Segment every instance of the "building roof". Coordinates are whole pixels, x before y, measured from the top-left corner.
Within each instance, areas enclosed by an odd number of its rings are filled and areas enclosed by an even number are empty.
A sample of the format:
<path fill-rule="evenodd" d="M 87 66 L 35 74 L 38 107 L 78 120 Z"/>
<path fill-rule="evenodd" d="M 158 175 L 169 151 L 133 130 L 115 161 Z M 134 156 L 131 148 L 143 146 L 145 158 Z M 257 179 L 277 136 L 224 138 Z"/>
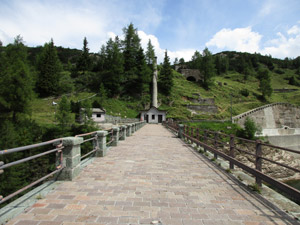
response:
<path fill-rule="evenodd" d="M 142 110 L 139 112 L 147 112 L 153 108 L 157 110 L 157 111 L 164 112 L 168 112 L 165 110 L 160 110 L 157 108 L 153 106 L 151 107 L 150 108 L 146 110 Z"/>
<path fill-rule="evenodd" d="M 98 108 L 91 108 L 93 114 L 94 113 L 105 113 L 105 110 Z M 82 111 L 86 109 L 84 108 L 79 109 Z"/>

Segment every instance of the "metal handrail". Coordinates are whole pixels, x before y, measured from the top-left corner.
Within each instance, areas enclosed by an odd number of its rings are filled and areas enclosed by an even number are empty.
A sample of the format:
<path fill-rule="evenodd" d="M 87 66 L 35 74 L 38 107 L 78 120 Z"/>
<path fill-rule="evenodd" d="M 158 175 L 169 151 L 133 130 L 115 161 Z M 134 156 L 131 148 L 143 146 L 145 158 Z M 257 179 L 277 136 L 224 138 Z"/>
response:
<path fill-rule="evenodd" d="M 62 139 L 56 139 L 49 141 L 45 142 L 26 146 L 4 150 L 5 154 L 9 154 L 17 152 L 31 149 L 51 144 L 59 142 L 55 149 L 49 150 L 45 152 L 41 153 L 22 159 L 12 162 L 5 164 L 3 163 L 5 162 L 0 162 L 0 169 L 1 173 L 0 174 L 4 173 L 4 169 L 32 160 L 41 157 L 55 152 L 61 156 L 57 156 L 59 160 L 59 164 L 54 171 L 46 175 L 39 179 L 24 187 L 5 197 L 1 196 L 0 197 L 0 204 L 1 204 L 30 188 L 59 172 L 64 168 L 63 165 L 63 157 L 62 150 L 64 147 L 62 144 Z"/>
<path fill-rule="evenodd" d="M 55 143 L 62 140 L 63 139 L 56 139 L 52 140 L 40 143 L 24 146 L 10 149 L 5 150 L 1 150 L 0 153 L 0 155 L 4 155 L 12 153 L 26 150 L 35 148 L 40 147 L 51 144 Z"/>
<path fill-rule="evenodd" d="M 226 160 L 227 160 L 233 165 L 235 165 L 255 176 L 258 183 L 260 185 L 262 180 L 279 189 L 298 201 L 300 200 L 300 191 L 267 175 L 262 172 L 261 169 L 262 160 L 264 160 L 294 171 L 296 172 L 300 172 L 300 170 L 296 168 L 291 167 L 288 165 L 281 163 L 275 161 L 267 158 L 260 155 L 262 153 L 261 148 L 259 152 L 256 148 L 256 153 L 252 153 L 241 149 L 236 147 L 234 143 L 229 145 L 230 147 L 230 151 L 235 150 L 254 156 L 256 159 L 255 168 L 250 167 L 234 158 L 234 153 L 233 155 L 229 155 L 217 149 L 213 144 L 220 142 L 205 135 L 199 135 L 199 129 L 197 129 L 197 135 L 196 133 L 197 138 L 189 136 L 190 131 L 190 127 L 185 127 L 182 135 L 193 143 L 195 143 L 199 146 L 201 146 L 206 150 L 208 150 L 215 154 L 215 158 L 217 154 Z M 257 145 L 271 147 L 294 153 L 300 154 L 300 152 L 293 150 L 281 147 L 259 142 L 233 136 L 231 137 L 251 143 L 255 143 L 257 149 Z M 210 140 L 215 142 L 208 144 L 199 140 L 198 140 L 199 136 L 203 136 L 205 141 Z M 222 135 L 224 133 L 209 131 L 209 133 L 217 133 Z M 258 161 L 261 164 L 257 165 Z M 189 133 L 184 133 L 187 131 Z"/>

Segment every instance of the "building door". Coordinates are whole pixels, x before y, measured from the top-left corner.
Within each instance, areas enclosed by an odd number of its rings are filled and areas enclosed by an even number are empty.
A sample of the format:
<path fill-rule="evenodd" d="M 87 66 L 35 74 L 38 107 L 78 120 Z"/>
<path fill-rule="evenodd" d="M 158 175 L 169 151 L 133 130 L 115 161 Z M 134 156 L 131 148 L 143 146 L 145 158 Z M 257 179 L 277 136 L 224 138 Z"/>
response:
<path fill-rule="evenodd" d="M 145 120 L 148 124 L 149 122 L 149 117 L 147 113 L 145 116 Z"/>
<path fill-rule="evenodd" d="M 162 123 L 163 115 L 158 115 L 158 123 Z"/>

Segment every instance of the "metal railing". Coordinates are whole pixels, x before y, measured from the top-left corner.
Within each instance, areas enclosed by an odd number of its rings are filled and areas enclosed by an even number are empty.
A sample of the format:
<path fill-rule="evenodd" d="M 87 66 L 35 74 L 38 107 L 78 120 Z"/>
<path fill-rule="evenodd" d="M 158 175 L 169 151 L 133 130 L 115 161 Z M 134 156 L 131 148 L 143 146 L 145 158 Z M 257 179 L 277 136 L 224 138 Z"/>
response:
<path fill-rule="evenodd" d="M 259 140 L 254 141 L 218 132 L 211 131 L 187 126 L 183 126 L 182 135 L 186 140 L 203 148 L 204 152 L 209 151 L 214 154 L 215 160 L 219 156 L 228 161 L 229 161 L 229 169 L 234 169 L 234 166 L 237 166 L 255 177 L 257 185 L 261 186 L 263 181 L 268 184 L 288 195 L 293 199 L 300 202 L 300 191 L 268 175 L 263 172 L 263 163 L 268 162 L 289 170 L 299 173 L 300 170 L 284 163 L 277 162 L 269 158 L 265 155 L 263 155 L 263 147 L 267 147 L 273 149 L 273 151 L 284 151 L 297 154 L 300 154 L 299 151 L 263 143 Z M 252 159 L 253 165 L 252 167 L 242 162 L 237 159 L 237 154 L 241 154 L 248 155 Z M 180 133 L 180 129 L 179 125 L 172 122 L 163 124 L 176 133 Z M 249 147 L 246 149 L 242 149 L 245 145 Z M 240 143 L 243 142 L 243 145 Z"/>
<path fill-rule="evenodd" d="M 55 163 L 47 166 L 52 166 L 55 164 L 55 169 L 46 175 L 36 180 L 22 188 L 4 197 L 0 195 L 0 204 L 6 202 L 21 193 L 31 188 L 54 175 L 57 174 L 59 179 L 66 180 L 71 180 L 78 174 L 78 169 L 80 169 L 80 164 L 85 163 L 83 160 L 89 156 L 93 156 L 102 157 L 106 155 L 107 147 L 116 146 L 120 139 L 125 140 L 127 134 L 126 125 L 119 127 L 115 127 L 108 129 L 76 135 L 75 137 L 68 137 L 56 139 L 36 144 L 20 147 L 0 151 L 0 160 L 2 160 L 3 156 L 18 152 L 24 152 L 28 150 L 35 149 L 40 152 L 36 154 L 28 157 L 24 157 L 25 154 L 21 156 L 23 158 L 16 160 L 12 157 L 10 162 L 6 162 L 7 159 L 0 161 L 0 175 L 5 174 L 5 170 L 11 167 L 48 155 L 52 153 L 56 153 Z M 36 149 L 40 147 L 45 147 L 50 144 L 55 145 L 55 148 L 50 150 Z M 142 122 L 138 122 L 133 124 L 136 129 L 140 128 L 146 123 Z M 131 136 L 136 130 L 131 128 L 128 135 Z M 80 153 L 80 160 L 77 159 L 77 153 L 79 147 Z M 69 153 L 69 151 L 74 151 L 75 156 Z M 77 169 L 77 173 L 73 173 L 73 169 Z M 65 163 L 70 160 L 73 163 Z M 30 151 L 28 155 L 35 153 L 31 152 Z M 68 151 L 63 151 L 65 147 Z M 69 166 L 72 170 L 68 170 Z M 49 168 L 47 168 L 48 173 Z M 66 170 L 62 169 L 66 168 Z"/>
<path fill-rule="evenodd" d="M 31 145 L 4 150 L 0 150 L 0 156 L 2 156 L 18 152 L 30 150 L 35 148 L 42 147 L 47 145 L 54 144 L 56 145 L 54 149 L 48 150 L 44 152 L 31 156 L 11 162 L 8 163 L 0 162 L 0 174 L 1 174 L 5 173 L 5 169 L 7 169 L 13 166 L 32 160 L 52 153 L 56 153 L 56 159 L 57 157 L 59 163 L 54 171 L 46 175 L 35 181 L 13 193 L 12 193 L 5 197 L 1 196 L 0 197 L 0 204 L 5 202 L 19 194 L 40 183 L 50 177 L 58 173 L 64 168 L 63 165 L 63 156 L 62 151 L 64 147 L 62 144 L 62 139 L 56 139 L 49 141 Z"/>
<path fill-rule="evenodd" d="M 93 141 L 93 145 L 92 150 L 88 151 L 85 151 L 85 153 L 83 153 L 83 149 L 81 146 L 81 160 L 82 160 L 88 156 L 89 156 L 94 153 L 98 150 L 98 146 L 97 141 L 98 141 L 98 137 L 96 132 L 88 132 L 90 133 L 81 134 L 74 136 L 76 137 L 80 137 L 85 138 L 87 139 L 84 139 L 82 143 L 84 146 L 84 143 Z M 86 138 L 87 136 L 88 138 Z"/>

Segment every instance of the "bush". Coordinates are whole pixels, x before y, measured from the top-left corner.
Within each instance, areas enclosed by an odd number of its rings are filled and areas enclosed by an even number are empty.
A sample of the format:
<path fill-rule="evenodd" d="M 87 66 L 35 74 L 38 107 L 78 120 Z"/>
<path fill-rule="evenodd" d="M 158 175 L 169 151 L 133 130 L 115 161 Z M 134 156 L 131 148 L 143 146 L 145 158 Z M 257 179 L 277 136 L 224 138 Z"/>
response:
<path fill-rule="evenodd" d="M 250 96 L 248 95 L 250 94 L 248 89 L 242 89 L 240 92 L 240 94 L 246 97 Z"/>
<path fill-rule="evenodd" d="M 284 71 L 280 69 L 276 69 L 275 72 L 275 73 L 280 74 L 284 74 Z"/>
<path fill-rule="evenodd" d="M 299 83 L 294 76 L 293 76 L 289 78 L 289 82 L 287 82 L 291 85 L 299 86 Z"/>
<path fill-rule="evenodd" d="M 244 124 L 244 129 L 242 129 L 237 132 L 237 136 L 248 139 L 252 140 L 255 139 L 255 134 L 256 132 L 260 132 L 261 129 L 257 126 L 253 120 L 248 117 L 247 117 Z"/>

